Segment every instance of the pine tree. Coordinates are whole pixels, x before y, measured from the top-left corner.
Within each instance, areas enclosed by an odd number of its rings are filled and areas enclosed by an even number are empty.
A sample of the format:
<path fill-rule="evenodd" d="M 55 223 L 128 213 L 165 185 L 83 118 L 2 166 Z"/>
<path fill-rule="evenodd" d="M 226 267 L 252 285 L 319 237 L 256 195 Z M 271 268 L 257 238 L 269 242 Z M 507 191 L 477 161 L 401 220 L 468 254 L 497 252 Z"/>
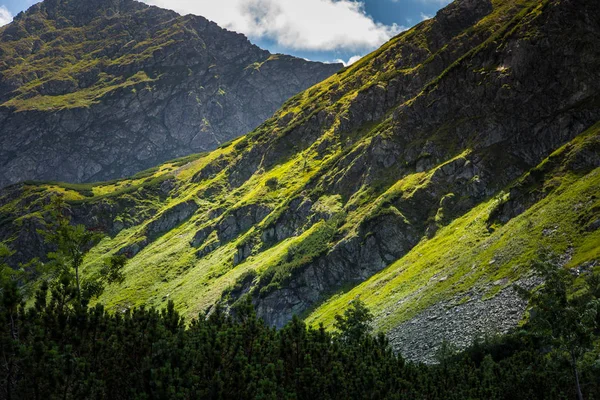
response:
<path fill-rule="evenodd" d="M 340 336 L 345 342 L 357 343 L 372 332 L 371 324 L 373 317 L 371 313 L 364 303 L 360 299 L 356 299 L 351 302 L 349 307 L 345 310 L 343 315 L 336 315 L 334 325 L 335 329 L 339 331 Z"/>
<path fill-rule="evenodd" d="M 524 293 L 532 308 L 529 326 L 533 332 L 546 339 L 560 355 L 564 354 L 572 367 L 575 388 L 578 400 L 583 400 L 578 363 L 582 356 L 593 344 L 595 331 L 598 327 L 598 313 L 600 309 L 600 301 L 595 295 L 593 286 L 598 280 L 592 275 L 587 281 L 588 290 L 581 293 L 571 295 L 569 292 L 575 280 L 575 276 L 571 271 L 555 265 L 551 262 L 539 263 L 536 268 L 546 283 L 538 290 Z"/>

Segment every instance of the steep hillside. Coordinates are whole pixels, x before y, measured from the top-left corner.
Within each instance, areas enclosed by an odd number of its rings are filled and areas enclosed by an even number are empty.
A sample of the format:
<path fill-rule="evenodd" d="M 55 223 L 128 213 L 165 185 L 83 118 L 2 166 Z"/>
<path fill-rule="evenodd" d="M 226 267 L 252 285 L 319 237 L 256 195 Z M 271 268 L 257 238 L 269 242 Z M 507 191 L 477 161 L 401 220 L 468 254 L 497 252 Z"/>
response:
<path fill-rule="evenodd" d="M 275 116 L 248 135 L 207 154 L 169 163 L 128 180 L 86 185 L 29 184 L 10 187 L 0 194 L 0 238 L 16 250 L 12 263 L 40 256 L 47 250 L 36 231 L 44 225 L 43 205 L 55 194 L 70 202 L 73 221 L 108 234 L 87 258 L 87 272 L 93 272 L 109 254 L 127 254 L 126 282 L 109 287 L 100 300 L 117 310 L 142 304 L 159 305 L 171 298 L 187 317 L 205 311 L 218 301 L 231 305 L 245 294 L 251 295 L 260 315 L 269 323 L 280 327 L 295 314 L 326 324 L 356 296 L 360 296 L 376 311 L 377 323 L 408 356 L 429 358 L 444 337 L 461 346 L 485 331 L 507 329 L 520 321 L 525 305 L 508 287 L 513 283 L 531 287 L 539 281 L 529 273 L 531 265 L 538 257 L 551 257 L 569 267 L 592 268 L 600 256 L 599 152 L 600 90 L 600 12 L 594 0 L 458 0 L 429 20 L 395 38 L 374 53 L 285 103 Z"/>
<path fill-rule="evenodd" d="M 250 131 L 272 115 L 286 99 L 335 73 L 342 66 L 309 62 L 289 56 L 274 55 L 253 45 L 242 35 L 227 31 L 202 17 L 189 15 L 185 16 L 130 0 L 46 0 L 19 14 L 11 24 L 0 29 L 0 186 L 30 179 L 77 182 L 96 181 L 128 176 L 171 159 L 213 149 L 219 145 Z"/>

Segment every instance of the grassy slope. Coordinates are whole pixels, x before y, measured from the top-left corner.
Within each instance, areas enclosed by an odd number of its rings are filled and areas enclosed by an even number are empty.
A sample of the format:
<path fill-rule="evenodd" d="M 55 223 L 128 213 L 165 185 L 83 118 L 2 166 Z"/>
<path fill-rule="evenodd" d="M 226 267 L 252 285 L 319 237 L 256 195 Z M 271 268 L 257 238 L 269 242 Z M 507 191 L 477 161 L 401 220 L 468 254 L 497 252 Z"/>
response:
<path fill-rule="evenodd" d="M 570 264 L 574 266 L 599 257 L 600 241 L 599 231 L 591 233 L 582 232 L 578 222 L 579 216 L 597 212 L 598 202 L 590 201 L 600 186 L 600 171 L 595 170 L 583 176 L 559 171 L 549 179 L 556 188 L 550 195 L 523 214 L 503 225 L 490 229 L 487 218 L 506 194 L 502 192 L 444 228 L 431 240 L 425 239 L 402 259 L 361 285 L 345 293 L 336 295 L 308 316 L 308 321 L 330 323 L 333 316 L 353 298 L 359 296 L 371 306 L 378 316 L 387 316 L 379 321 L 379 326 L 385 329 L 409 318 L 424 308 L 440 300 L 447 299 L 478 284 L 500 281 L 505 285 L 527 272 L 529 263 L 539 252 L 547 249 L 560 254 L 572 248 L 573 254 Z M 193 316 L 210 306 L 240 277 L 251 270 L 259 273 L 284 263 L 289 247 L 302 243 L 323 226 L 318 224 L 299 237 L 288 239 L 234 267 L 232 257 L 238 244 L 254 233 L 254 229 L 203 258 L 197 260 L 189 243 L 197 230 L 196 222 L 206 220 L 201 212 L 195 217 L 159 238 L 130 261 L 127 267 L 127 281 L 121 286 L 112 286 L 100 300 L 110 306 L 161 305 L 168 299 L 173 299 L 185 315 Z M 132 241 L 143 231 L 142 227 L 134 227 L 113 238 L 108 237 L 87 257 L 88 266 L 91 270 L 106 257 Z M 420 173 L 403 179 L 373 203 L 358 209 L 348 221 L 361 220 L 375 209 L 394 190 L 407 191 L 422 184 L 428 174 Z M 264 181 L 276 176 L 285 182 L 289 181 L 281 171 L 288 169 L 297 172 L 291 165 L 285 164 L 256 179 L 261 182 L 232 196 L 229 201 L 247 201 L 249 196 L 266 199 Z M 298 184 L 278 189 L 278 194 L 269 193 L 274 204 L 283 203 L 294 189 L 302 186 L 303 180 Z M 202 158 L 174 172 L 185 178 L 208 161 Z M 581 138 L 598 138 L 600 125 L 573 142 L 588 143 Z M 184 198 L 204 185 L 191 185 L 180 191 Z M 339 201 L 323 205 L 333 211 L 339 211 Z M 214 205 L 208 202 L 201 205 L 207 212 Z M 558 151 L 554 156 L 567 151 L 570 145 Z M 227 154 L 228 148 L 220 150 L 221 154 Z M 180 198 L 170 201 L 180 202 Z"/>
<path fill-rule="evenodd" d="M 233 207 L 254 203 L 259 199 L 261 203 L 270 205 L 274 208 L 284 204 L 291 194 L 302 188 L 325 160 L 311 162 L 311 172 L 303 169 L 303 157 L 299 155 L 267 172 L 253 177 L 241 187 L 225 195 L 221 194 L 213 198 L 199 197 L 200 209 L 193 218 L 155 240 L 127 264 L 127 281 L 123 286 L 110 288 L 100 300 L 111 306 L 125 306 L 146 304 L 161 305 L 168 298 L 174 300 L 185 315 L 192 316 L 204 310 L 219 299 L 224 290 L 235 283 L 237 279 L 249 270 L 264 271 L 285 257 L 290 245 L 303 241 L 311 232 L 297 238 L 291 238 L 249 259 L 234 268 L 233 256 L 238 245 L 257 232 L 255 228 L 219 248 L 204 258 L 198 258 L 194 255 L 197 250 L 189 244 L 200 226 L 208 225 L 205 221 L 211 221 L 205 214 L 219 205 Z M 188 198 L 194 198 L 207 187 L 218 184 L 218 180 L 225 180 L 224 174 L 198 184 L 188 181 L 193 171 L 200 171 L 207 160 L 201 159 L 174 173 L 183 184 L 177 197 L 166 202 L 164 210 Z M 134 238 L 143 236 L 143 225 L 122 232 L 114 238 L 108 237 L 94 249 L 88 258 L 89 267 L 93 269 L 105 257 L 135 240 Z M 210 154 L 207 158 L 231 155 L 238 141 L 228 147 Z M 274 190 L 267 187 L 266 182 L 274 178 L 283 183 Z"/>
<path fill-rule="evenodd" d="M 379 329 L 385 330 L 404 322 L 438 301 L 451 299 L 476 285 L 493 284 L 488 295 L 492 296 L 499 290 L 528 273 L 530 264 L 542 253 L 559 255 L 571 254 L 565 265 L 572 267 L 600 259 L 600 230 L 587 232 L 581 222 L 600 218 L 600 200 L 597 195 L 600 184 L 600 167 L 580 175 L 558 167 L 545 176 L 544 185 L 550 186 L 551 193 L 522 214 L 503 225 L 489 226 L 490 215 L 508 195 L 503 191 L 441 230 L 432 240 L 425 239 L 404 257 L 367 281 L 351 290 L 335 295 L 308 316 L 307 321 L 314 324 L 318 323 L 331 324 L 334 316 L 347 306 L 352 299 L 359 297 L 378 315 L 377 324 Z M 537 168 L 540 169 L 557 158 L 565 162 L 573 155 L 588 147 L 597 150 L 600 139 L 599 123 L 572 142 L 558 150 Z"/>
<path fill-rule="evenodd" d="M 0 68 L 4 79 L 23 83 L 13 94 L 11 99 L 0 105 L 20 111 L 40 110 L 46 111 L 90 106 L 107 94 L 118 89 L 142 87 L 156 81 L 143 71 L 135 73 L 107 73 L 103 71 L 113 71 L 118 67 L 123 70 L 132 65 L 138 65 L 163 48 L 175 43 L 173 37 L 181 26 L 181 21 L 157 33 L 153 39 L 136 43 L 130 54 L 125 57 L 102 55 L 104 49 L 114 47 L 120 48 L 126 44 L 126 38 L 119 34 L 120 25 L 103 24 L 101 18 L 88 25 L 77 27 L 60 27 L 56 21 L 47 18 L 40 13 L 27 14 L 26 19 L 13 22 L 16 26 L 10 28 L 24 30 L 29 25 L 36 27 L 24 37 L 17 40 L 8 40 L 0 42 Z M 47 85 L 59 85 L 68 89 L 65 95 L 44 95 L 41 89 Z M 83 79 L 88 80 L 93 77 L 94 82 L 80 89 Z M 41 47 L 35 51 L 30 50 L 37 45 Z M 52 36 L 56 37 L 52 40 L 47 40 Z"/>
<path fill-rule="evenodd" d="M 179 57 L 172 52 L 188 40 L 188 34 L 193 18 L 186 16 L 177 16 L 169 11 L 158 11 L 142 6 L 136 6 L 136 10 L 127 15 L 109 18 L 101 16 L 82 26 L 64 26 L 60 18 L 52 18 L 39 11 L 28 11 L 23 18 L 15 20 L 10 26 L 0 28 L 0 35 L 4 29 L 19 32 L 16 40 L 9 34 L 9 40 L 0 40 L 0 71 L 4 80 L 19 83 L 18 87 L 0 107 L 7 107 L 19 111 L 51 111 L 64 109 L 88 107 L 98 102 L 104 97 L 119 90 L 129 90 L 133 92 L 143 89 L 151 90 L 162 77 L 155 66 L 171 52 L 170 57 Z M 62 87 L 59 94 L 47 93 L 47 86 Z M 162 13 L 161 19 L 156 17 L 157 13 Z M 191 74 L 192 70 L 188 69 L 184 72 Z M 169 70 L 163 67 L 162 72 Z"/>
<path fill-rule="evenodd" d="M 273 119 L 249 135 L 208 154 L 169 163 L 131 179 L 91 185 L 33 184 L 26 187 L 23 197 L 40 192 L 61 194 L 75 205 L 83 203 L 110 202 L 119 197 L 141 195 L 146 187 L 155 187 L 167 179 L 174 179 L 176 188 L 164 199 L 137 200 L 141 209 L 147 206 L 154 217 L 103 240 L 86 258 L 86 272 L 94 271 L 105 258 L 134 243 L 144 240 L 146 226 L 163 212 L 184 201 L 194 200 L 200 208 L 193 217 L 153 241 L 127 263 L 125 284 L 110 286 L 100 301 L 114 308 L 143 305 L 161 305 L 172 298 L 186 317 L 192 317 L 217 301 L 225 290 L 250 271 L 276 286 L 284 282 L 294 268 L 326 251 L 338 239 L 355 235 L 361 223 L 382 212 L 391 212 L 386 207 L 389 199 L 410 195 L 425 184 L 443 163 L 427 171 L 392 177 L 364 186 L 349 198 L 322 191 L 325 183 L 348 172 L 353 167 L 340 162 L 349 154 L 360 156 L 374 137 L 390 134 L 390 114 L 353 132 L 340 132 L 336 129 L 352 101 L 363 91 L 375 85 L 385 88 L 394 77 L 422 74 L 433 54 L 422 63 L 406 63 L 405 68 L 395 68 L 398 49 L 410 42 L 411 50 L 429 52 L 425 38 L 432 21 L 426 21 L 414 29 L 393 39 L 379 50 L 345 70 L 288 101 Z M 597 192 L 598 170 L 583 177 L 567 173 L 557 175 L 560 186 L 524 214 L 490 232 L 487 222 L 488 216 L 505 195 L 501 194 L 480 205 L 438 232 L 433 239 L 423 241 L 402 259 L 358 287 L 335 296 L 308 316 L 308 321 L 329 323 L 333 314 L 359 294 L 382 318 L 377 322 L 382 329 L 404 320 L 437 300 L 449 298 L 476 283 L 494 282 L 502 278 L 515 279 L 528 270 L 524 267 L 538 248 L 551 245 L 557 252 L 574 247 L 573 265 L 598 257 L 598 234 L 574 233 L 576 216 L 594 204 L 577 211 L 568 207 Z M 232 259 L 238 246 L 258 237 L 261 229 L 276 219 L 298 193 L 318 197 L 318 207 L 336 216 L 333 231 L 330 223 L 318 222 L 300 236 L 287 239 L 269 248 L 255 248 L 252 256 L 235 267 Z M 227 167 L 239 161 L 244 151 L 264 142 L 284 142 L 287 134 L 323 110 L 336 114 L 336 122 L 310 144 L 289 143 L 290 155 L 281 157 L 274 165 L 261 169 L 237 188 L 230 188 Z M 190 242 L 198 230 L 220 220 L 208 214 L 217 209 L 231 210 L 247 204 L 263 204 L 275 210 L 264 221 L 204 257 L 198 257 Z M 495 1 L 496 10 L 472 29 L 496 33 L 496 38 L 515 24 L 500 17 L 510 8 L 523 9 L 523 15 L 536 10 L 538 1 Z M 197 181 L 197 173 L 221 160 L 227 165 L 205 179 Z M 0 216 L 18 207 L 18 199 L 0 207 Z M 556 225 L 560 228 L 551 236 L 544 236 L 543 231 Z M 468 156 L 469 150 L 459 149 L 455 157 Z M 319 154 L 321 146 L 327 146 L 326 154 Z M 283 117 L 288 123 L 277 124 Z M 22 218 L 36 218 L 35 213 Z M 207 240 L 208 244 L 215 239 L 214 235 Z M 277 185 L 268 185 L 276 179 Z"/>

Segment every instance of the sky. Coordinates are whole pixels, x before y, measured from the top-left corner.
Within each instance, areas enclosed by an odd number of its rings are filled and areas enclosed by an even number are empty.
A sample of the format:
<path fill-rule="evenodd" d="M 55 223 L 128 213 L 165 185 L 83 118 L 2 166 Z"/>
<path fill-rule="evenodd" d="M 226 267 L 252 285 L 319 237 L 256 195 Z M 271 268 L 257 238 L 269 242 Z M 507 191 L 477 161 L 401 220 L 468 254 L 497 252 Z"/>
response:
<path fill-rule="evenodd" d="M 289 54 L 316 61 L 352 63 L 380 46 L 395 35 L 434 15 L 441 8 L 451 0 L 217 0 L 142 0 L 147 3 L 174 10 L 182 14 L 197 14 L 214 21 L 222 27 L 245 34 L 253 43 L 274 53 Z M 13 16 L 37 2 L 37 0 L 0 0 L 0 26 L 10 22 Z"/>

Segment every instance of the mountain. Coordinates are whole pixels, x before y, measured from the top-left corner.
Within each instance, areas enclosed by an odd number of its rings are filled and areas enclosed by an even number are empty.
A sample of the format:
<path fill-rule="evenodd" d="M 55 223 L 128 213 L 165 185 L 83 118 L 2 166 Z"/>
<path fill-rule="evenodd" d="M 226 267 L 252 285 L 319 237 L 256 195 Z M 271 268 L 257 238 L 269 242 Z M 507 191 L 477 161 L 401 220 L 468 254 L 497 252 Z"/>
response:
<path fill-rule="evenodd" d="M 219 145 L 250 131 L 272 115 L 288 98 L 328 77 L 343 66 L 310 62 L 289 56 L 272 54 L 253 45 L 243 35 L 227 31 L 202 17 L 190 15 L 185 16 L 130 0 L 46 0 L 17 15 L 12 23 L 0 29 L 0 186 L 32 179 L 75 182 L 89 182 L 129 176 L 171 159 L 213 149 Z"/>
<path fill-rule="evenodd" d="M 86 185 L 27 183 L 6 188 L 0 196 L 0 238 L 16 251 L 11 260 L 12 265 L 42 256 L 48 249 L 38 233 L 47 217 L 42 210 L 52 196 L 61 196 L 70 206 L 71 220 L 108 235 L 86 256 L 86 273 L 94 273 L 111 254 L 127 255 L 126 282 L 110 286 L 99 300 L 116 311 L 142 305 L 161 305 L 172 299 L 182 313 L 190 318 L 220 302 L 228 307 L 248 293 L 266 323 L 280 327 L 297 313 L 311 323 L 331 324 L 332 318 L 358 296 L 375 312 L 375 324 L 407 358 L 431 360 L 442 339 L 463 347 L 476 336 L 511 329 L 521 320 L 526 304 L 512 289 L 513 284 L 529 288 L 541 283 L 531 270 L 537 260 L 549 258 L 578 272 L 597 267 L 600 256 L 600 13 L 595 0 L 457 0 L 430 19 L 399 35 L 372 54 L 286 102 L 276 114 L 251 133 L 209 153 L 167 163 L 129 179 Z"/>

